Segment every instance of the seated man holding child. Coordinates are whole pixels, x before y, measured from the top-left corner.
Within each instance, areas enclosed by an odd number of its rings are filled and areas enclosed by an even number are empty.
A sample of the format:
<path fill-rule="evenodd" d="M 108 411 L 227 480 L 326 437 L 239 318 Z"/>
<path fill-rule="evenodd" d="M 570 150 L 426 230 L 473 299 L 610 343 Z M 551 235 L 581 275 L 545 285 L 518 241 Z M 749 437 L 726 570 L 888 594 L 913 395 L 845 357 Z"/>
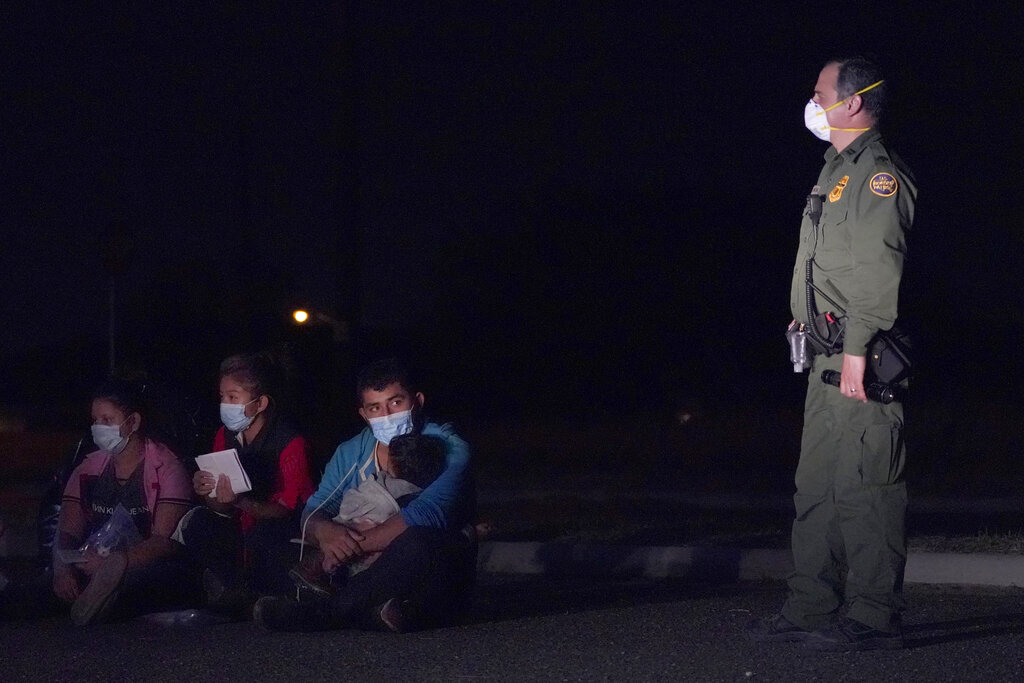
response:
<path fill-rule="evenodd" d="M 357 532 L 366 532 L 385 522 L 418 497 L 419 493 L 436 479 L 444 468 L 445 444 L 440 439 L 419 434 L 406 434 L 394 438 L 389 445 L 390 454 L 388 467 L 362 482 L 357 488 L 347 490 L 342 498 L 335 521 Z M 303 561 L 290 571 L 290 575 L 300 589 L 310 590 L 325 598 L 334 592 L 329 582 L 332 575 L 323 569 L 324 555 L 316 549 L 304 556 Z M 353 575 L 367 568 L 382 554 L 378 550 L 346 563 L 349 576 Z"/>
<path fill-rule="evenodd" d="M 373 363 L 362 371 L 357 379 L 358 412 L 368 424 L 357 436 L 339 445 L 329 463 L 317 492 L 307 501 L 303 516 L 303 536 L 320 550 L 323 570 L 329 573 L 378 551 L 380 558 L 365 570 L 343 579 L 338 590 L 329 596 L 297 601 L 289 597 L 264 597 L 257 603 L 253 618 L 268 630 L 307 631 L 368 625 L 398 631 L 452 621 L 468 604 L 475 578 L 476 546 L 471 536 L 462 532 L 475 515 L 475 495 L 471 472 L 468 446 L 449 426 L 426 421 L 422 414 L 424 397 L 412 384 L 406 371 L 393 358 Z M 391 448 L 397 436 L 413 433 L 436 438 L 444 445 L 443 469 L 416 498 L 377 526 L 357 530 L 338 517 L 348 493 L 381 473 L 388 472 L 400 448 Z M 397 474 L 408 477 L 396 457 Z"/>

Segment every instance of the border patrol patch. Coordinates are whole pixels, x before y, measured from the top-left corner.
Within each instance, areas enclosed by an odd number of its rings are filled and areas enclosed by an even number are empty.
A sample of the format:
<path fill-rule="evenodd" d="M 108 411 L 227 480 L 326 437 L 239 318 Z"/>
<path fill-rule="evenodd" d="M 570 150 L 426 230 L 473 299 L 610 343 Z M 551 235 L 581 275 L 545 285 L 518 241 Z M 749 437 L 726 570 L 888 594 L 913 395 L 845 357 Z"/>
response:
<path fill-rule="evenodd" d="M 878 196 L 883 197 L 890 197 L 896 194 L 898 189 L 898 183 L 896 178 L 891 174 L 882 172 L 874 175 L 869 182 L 869 186 L 872 192 Z"/>
<path fill-rule="evenodd" d="M 830 192 L 828 196 L 830 203 L 834 203 L 840 199 L 844 189 L 849 181 L 849 176 L 845 175 L 839 180 L 837 184 Z"/>

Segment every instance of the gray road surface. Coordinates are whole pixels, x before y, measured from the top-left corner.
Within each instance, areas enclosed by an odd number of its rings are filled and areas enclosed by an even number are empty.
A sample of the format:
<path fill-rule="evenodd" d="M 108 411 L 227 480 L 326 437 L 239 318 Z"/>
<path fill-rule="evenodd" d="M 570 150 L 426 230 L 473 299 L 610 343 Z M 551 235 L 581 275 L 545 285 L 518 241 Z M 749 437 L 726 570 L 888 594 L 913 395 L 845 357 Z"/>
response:
<path fill-rule="evenodd" d="M 465 626 L 403 635 L 348 631 L 312 634 L 267 634 L 248 623 L 194 628 L 163 628 L 140 622 L 75 629 L 62 619 L 0 624 L 0 681 L 290 681 L 294 680 L 365 681 L 447 680 L 454 681 L 657 681 L 1001 681 L 1024 679 L 1024 590 L 1012 589 L 911 586 L 906 621 L 907 649 L 895 652 L 847 654 L 810 653 L 796 643 L 771 646 L 749 643 L 741 627 L 753 615 L 767 615 L 779 607 L 785 591 L 779 582 L 708 585 L 669 581 L 555 580 L 542 577 L 484 577 L 475 613 Z"/>

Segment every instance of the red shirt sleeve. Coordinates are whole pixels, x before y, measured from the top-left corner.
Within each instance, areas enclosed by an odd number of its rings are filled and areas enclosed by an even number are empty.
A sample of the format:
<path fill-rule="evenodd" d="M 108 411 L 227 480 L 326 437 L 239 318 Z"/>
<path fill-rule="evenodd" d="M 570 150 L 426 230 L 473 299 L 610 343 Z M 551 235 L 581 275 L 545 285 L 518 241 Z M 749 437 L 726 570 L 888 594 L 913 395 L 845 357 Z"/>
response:
<path fill-rule="evenodd" d="M 222 426 L 216 433 L 213 442 L 212 452 L 226 450 L 226 446 L 225 427 Z"/>
<path fill-rule="evenodd" d="M 310 473 L 309 460 L 309 444 L 302 436 L 296 436 L 282 451 L 279 458 L 279 468 L 276 486 L 270 497 L 270 502 L 275 502 L 293 511 L 303 505 L 308 498 L 312 495 L 315 489 Z"/>

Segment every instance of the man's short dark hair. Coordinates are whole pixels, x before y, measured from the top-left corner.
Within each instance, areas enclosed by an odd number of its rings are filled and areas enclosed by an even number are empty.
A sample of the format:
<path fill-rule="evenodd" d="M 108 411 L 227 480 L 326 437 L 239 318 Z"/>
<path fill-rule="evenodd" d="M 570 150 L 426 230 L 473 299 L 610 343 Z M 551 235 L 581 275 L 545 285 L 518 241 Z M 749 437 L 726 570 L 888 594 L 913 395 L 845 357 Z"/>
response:
<path fill-rule="evenodd" d="M 881 69 L 875 62 L 867 58 L 858 56 L 846 59 L 831 60 L 839 67 L 837 82 L 837 91 L 840 101 L 849 98 L 859 91 L 885 79 Z M 872 117 L 876 124 L 880 122 L 885 111 L 888 101 L 886 83 L 883 82 L 860 95 L 864 108 Z"/>
<path fill-rule="evenodd" d="M 425 488 L 437 478 L 444 469 L 445 459 L 445 443 L 440 438 L 413 433 L 399 436 L 392 439 L 389 445 L 389 461 L 394 477 L 404 479 L 421 488 Z"/>
<path fill-rule="evenodd" d="M 389 385 L 397 382 L 411 395 L 416 393 L 410 374 L 397 358 L 387 358 L 375 361 L 362 368 L 357 376 L 356 388 L 357 402 L 362 405 L 364 391 L 368 390 L 381 391 Z"/>

